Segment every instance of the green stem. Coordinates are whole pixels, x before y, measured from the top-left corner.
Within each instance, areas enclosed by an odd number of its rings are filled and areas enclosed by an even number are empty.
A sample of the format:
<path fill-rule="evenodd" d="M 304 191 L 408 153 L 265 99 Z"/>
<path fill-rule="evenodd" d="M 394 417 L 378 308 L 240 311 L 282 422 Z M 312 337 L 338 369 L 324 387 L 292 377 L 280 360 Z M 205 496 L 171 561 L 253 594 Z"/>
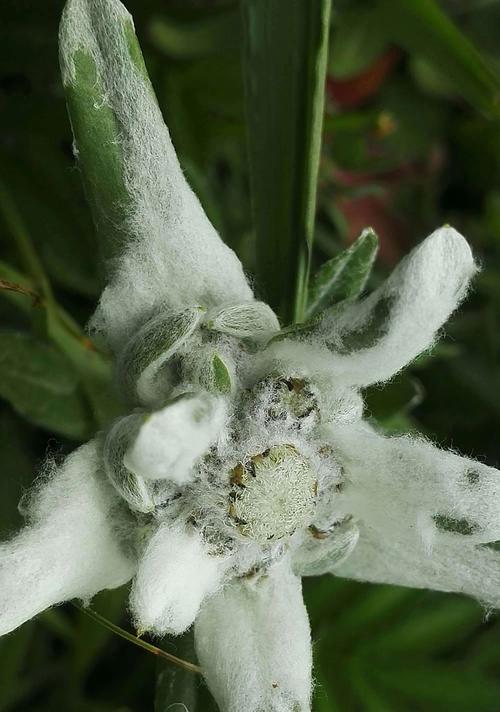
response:
<path fill-rule="evenodd" d="M 200 667 L 190 662 L 177 657 L 151 644 L 144 641 L 118 626 L 96 612 L 89 608 L 86 608 L 74 602 L 71 602 L 73 606 L 99 624 L 105 627 L 115 634 L 154 655 L 193 673 L 202 674 L 202 671 Z"/>

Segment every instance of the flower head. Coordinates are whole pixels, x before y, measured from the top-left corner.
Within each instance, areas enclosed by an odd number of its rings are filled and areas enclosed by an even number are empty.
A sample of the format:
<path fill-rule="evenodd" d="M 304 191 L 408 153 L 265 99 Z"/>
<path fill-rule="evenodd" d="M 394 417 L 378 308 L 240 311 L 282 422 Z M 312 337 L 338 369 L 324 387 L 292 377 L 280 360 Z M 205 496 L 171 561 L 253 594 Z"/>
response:
<path fill-rule="evenodd" d="M 301 576 L 328 573 L 352 578 L 469 593 L 492 607 L 499 604 L 500 560 L 488 543 L 500 539 L 500 481 L 497 470 L 440 450 L 419 437 L 383 437 L 363 416 L 362 387 L 387 380 L 434 342 L 440 328 L 465 295 L 476 268 L 467 241 L 448 225 L 438 230 L 418 246 L 377 290 L 363 299 L 342 301 L 302 328 L 281 330 L 274 312 L 254 296 L 235 254 L 221 242 L 184 178 L 135 45 L 131 44 L 131 19 L 118 0 L 68 0 L 61 29 L 62 68 L 82 171 L 92 196 L 95 164 L 107 156 L 109 169 L 118 171 L 122 187 L 92 203 L 99 229 L 121 239 L 122 248 L 111 257 L 109 278 L 92 325 L 116 356 L 117 382 L 128 404 L 128 413 L 49 472 L 32 494 L 26 529 L 0 547 L 0 633 L 8 632 L 48 606 L 75 597 L 88 599 L 103 588 L 113 588 L 133 579 L 129 604 L 137 627 L 157 635 L 180 634 L 194 623 L 197 651 L 209 685 L 221 708 L 230 712 L 294 712 L 310 709 L 311 657 L 309 625 L 301 594 Z"/>

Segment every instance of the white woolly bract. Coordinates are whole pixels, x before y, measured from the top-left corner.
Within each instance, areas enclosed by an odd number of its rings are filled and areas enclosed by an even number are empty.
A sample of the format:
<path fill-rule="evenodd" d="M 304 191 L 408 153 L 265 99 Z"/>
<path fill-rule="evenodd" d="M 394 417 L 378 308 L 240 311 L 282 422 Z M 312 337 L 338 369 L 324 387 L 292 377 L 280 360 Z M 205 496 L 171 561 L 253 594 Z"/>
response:
<path fill-rule="evenodd" d="M 151 538 L 141 559 L 139 569 L 133 584 L 130 600 L 131 611 L 138 629 L 162 636 L 168 633 L 176 635 L 185 631 L 193 622 L 205 597 L 214 592 L 220 585 L 227 563 L 226 558 L 211 555 L 197 532 L 178 525 L 163 524 Z"/>
<path fill-rule="evenodd" d="M 188 394 L 180 397 L 160 410 L 149 415 L 142 425 L 135 440 L 125 453 L 124 464 L 126 468 L 146 480 L 168 479 L 178 484 L 185 484 L 191 477 L 194 463 L 209 449 L 224 428 L 227 416 L 227 407 L 223 399 L 203 393 L 198 395 Z"/>
<path fill-rule="evenodd" d="M 347 385 L 365 386 L 388 379 L 423 351 L 432 346 L 438 331 L 464 297 L 470 280 L 477 270 L 471 251 L 465 239 L 453 228 L 446 226 L 437 230 L 410 253 L 397 267 L 383 285 L 365 299 L 333 310 L 325 316 L 317 328 L 317 334 L 331 351 L 330 368 L 334 376 Z"/>
<path fill-rule="evenodd" d="M 222 710 L 226 712 L 306 712 L 310 709 L 311 675 L 312 658 L 308 617 L 302 598 L 300 579 L 292 574 L 288 557 L 284 557 L 263 576 L 233 581 L 203 605 L 195 625 L 195 640 L 198 657 L 211 691 Z"/>
<path fill-rule="evenodd" d="M 336 576 L 377 583 L 387 583 L 415 588 L 425 588 L 447 592 L 461 593 L 474 597 L 489 608 L 500 608 L 500 557 L 498 552 L 486 546 L 477 546 L 458 540 L 443 541 L 430 552 L 424 551 L 411 538 L 405 537 L 398 540 L 387 536 L 385 533 L 368 529 L 361 524 L 359 542 L 350 557 L 333 570 Z"/>
<path fill-rule="evenodd" d="M 120 515 L 116 510 L 119 499 L 99 471 L 100 467 L 95 441 L 80 448 L 67 458 L 60 468 L 52 468 L 47 477 L 32 494 L 28 509 L 29 523 L 19 534 L 9 541 L 0 545 L 0 635 L 7 633 L 50 606 L 74 598 L 89 599 L 102 589 L 119 587 L 133 576 L 135 564 L 124 552 L 121 541 L 124 534 L 120 529 Z"/>
<path fill-rule="evenodd" d="M 349 485 L 341 495 L 347 509 L 373 526 L 394 535 L 409 528 L 430 548 L 440 539 L 459 538 L 463 541 L 484 542 L 500 540 L 500 473 L 495 469 L 469 459 L 439 449 L 425 440 L 408 436 L 384 438 L 363 424 L 356 427 L 331 427 L 331 442 L 337 456 L 347 472 Z M 451 521 L 463 522 L 467 534 L 454 533 Z"/>
<path fill-rule="evenodd" d="M 140 73 L 131 59 L 124 24 L 133 22 L 130 16 L 119 0 L 68 0 L 60 29 L 60 52 L 64 85 L 73 85 L 75 80 L 74 55 L 80 50 L 93 58 L 108 103 L 121 128 L 120 143 L 125 173 L 124 179 L 132 203 L 125 217 L 131 240 L 114 266 L 112 278 L 104 292 L 92 325 L 104 334 L 112 348 L 118 350 L 129 334 L 149 317 L 156 304 L 165 303 L 175 310 L 194 303 L 211 306 L 230 301 L 247 301 L 253 298 L 236 255 L 221 241 L 183 175 L 168 132 L 150 85 Z M 99 107 L 94 107 L 97 121 Z"/>
<path fill-rule="evenodd" d="M 360 528 L 359 542 L 349 559 L 337 569 L 339 574 L 356 578 L 466 592 L 492 605 L 498 605 L 500 597 L 497 581 L 500 575 L 498 554 L 483 545 L 500 539 L 500 472 L 479 463 L 438 449 L 424 440 L 407 437 L 384 438 L 365 426 L 354 428 L 331 428 L 331 442 L 338 458 L 346 470 L 347 483 L 339 498 L 338 506 L 345 513 L 353 514 Z M 478 559 L 471 568 L 474 555 Z"/>

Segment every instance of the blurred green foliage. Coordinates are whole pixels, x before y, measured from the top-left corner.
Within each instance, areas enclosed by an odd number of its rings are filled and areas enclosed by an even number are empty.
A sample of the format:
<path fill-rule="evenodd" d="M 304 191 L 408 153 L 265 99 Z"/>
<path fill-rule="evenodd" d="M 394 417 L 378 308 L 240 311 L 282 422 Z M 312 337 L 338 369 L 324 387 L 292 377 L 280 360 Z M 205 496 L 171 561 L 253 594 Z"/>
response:
<path fill-rule="evenodd" d="M 372 225 L 380 237 L 380 253 L 368 286 L 374 286 L 412 245 L 442 223 L 450 222 L 467 236 L 484 267 L 466 304 L 448 326 L 443 343 L 384 388 L 367 392 L 367 413 L 392 432 L 419 430 L 442 444 L 498 466 L 500 419 L 500 80 L 500 2 L 493 0 L 407 0 L 334 0 L 313 263 L 315 269 L 349 245 L 365 226 Z M 113 393 L 108 360 L 84 337 L 83 329 L 99 294 L 98 246 L 72 154 L 71 137 L 57 65 L 57 28 L 63 0 L 3 0 L 0 12 L 0 394 L 0 530 L 3 538 L 21 524 L 16 502 L 33 479 L 47 451 L 63 456 L 120 410 L 119 396 Z M 391 710 L 493 712 L 500 708 L 500 623 L 474 603 L 460 597 L 384 586 L 367 586 L 325 577 L 304 582 L 315 644 L 318 712 L 387 711 Z M 254 236 L 251 221 L 243 84 L 240 11 L 232 0 L 129 0 L 152 79 L 186 174 L 225 240 L 236 249 L 250 274 L 256 273 Z M 27 711 L 137 712 L 154 708 L 156 658 L 117 638 L 71 607 L 59 607 L 0 640 L 0 710 Z M 97 596 L 95 610 L 127 627 L 125 590 Z M 166 650 L 189 657 L 179 641 L 163 641 Z M 211 709 L 206 697 L 201 710 Z"/>

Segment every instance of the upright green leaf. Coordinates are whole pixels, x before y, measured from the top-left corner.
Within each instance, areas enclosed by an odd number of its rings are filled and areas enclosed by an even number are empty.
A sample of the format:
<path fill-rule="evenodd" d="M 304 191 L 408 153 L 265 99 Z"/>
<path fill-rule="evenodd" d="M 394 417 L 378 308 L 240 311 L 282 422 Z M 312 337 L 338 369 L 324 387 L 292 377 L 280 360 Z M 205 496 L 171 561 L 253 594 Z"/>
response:
<path fill-rule="evenodd" d="M 309 318 L 319 313 L 324 309 L 344 299 L 354 299 L 362 292 L 371 271 L 378 249 L 378 237 L 371 228 L 367 228 L 350 247 L 335 257 L 323 264 L 315 276 L 310 287 L 306 315 Z"/>
<path fill-rule="evenodd" d="M 246 108 L 255 229 L 257 234 L 257 282 L 265 297 L 284 323 L 303 320 L 315 213 L 316 193 L 322 126 L 330 9 L 330 0 L 307 2 L 303 0 L 245 0 L 242 4 L 245 47 L 244 72 L 246 87 Z"/>

